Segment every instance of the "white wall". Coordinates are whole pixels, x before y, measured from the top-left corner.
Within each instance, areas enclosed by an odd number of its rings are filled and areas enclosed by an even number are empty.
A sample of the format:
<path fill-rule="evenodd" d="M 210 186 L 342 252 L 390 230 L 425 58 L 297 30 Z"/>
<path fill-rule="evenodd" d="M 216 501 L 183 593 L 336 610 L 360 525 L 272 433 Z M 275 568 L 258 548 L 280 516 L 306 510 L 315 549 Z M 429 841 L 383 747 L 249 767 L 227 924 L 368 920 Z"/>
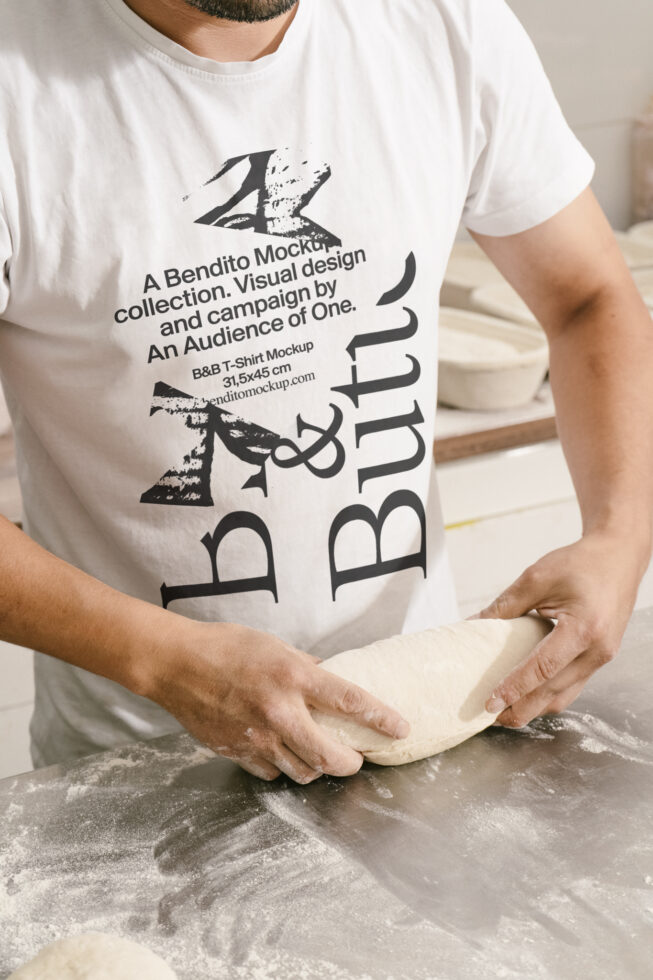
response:
<path fill-rule="evenodd" d="M 507 0 L 534 41 L 568 121 L 597 163 L 594 190 L 614 227 L 623 230 L 632 222 L 631 134 L 635 117 L 644 111 L 653 92 L 653 3 L 649 0 Z"/>

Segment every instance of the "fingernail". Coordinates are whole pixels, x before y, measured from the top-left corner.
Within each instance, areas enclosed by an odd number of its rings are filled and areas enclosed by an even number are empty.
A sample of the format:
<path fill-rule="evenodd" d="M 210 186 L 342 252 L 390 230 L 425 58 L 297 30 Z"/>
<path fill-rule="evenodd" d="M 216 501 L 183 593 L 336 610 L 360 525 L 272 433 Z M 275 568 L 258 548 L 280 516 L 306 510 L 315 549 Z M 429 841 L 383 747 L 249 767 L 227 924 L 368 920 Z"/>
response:
<path fill-rule="evenodd" d="M 491 714 L 498 714 L 507 708 L 507 704 L 499 697 L 492 697 L 486 704 L 486 711 Z"/>
<path fill-rule="evenodd" d="M 402 719 L 395 727 L 395 738 L 400 739 L 406 738 L 410 732 L 410 727 L 409 723 Z"/>

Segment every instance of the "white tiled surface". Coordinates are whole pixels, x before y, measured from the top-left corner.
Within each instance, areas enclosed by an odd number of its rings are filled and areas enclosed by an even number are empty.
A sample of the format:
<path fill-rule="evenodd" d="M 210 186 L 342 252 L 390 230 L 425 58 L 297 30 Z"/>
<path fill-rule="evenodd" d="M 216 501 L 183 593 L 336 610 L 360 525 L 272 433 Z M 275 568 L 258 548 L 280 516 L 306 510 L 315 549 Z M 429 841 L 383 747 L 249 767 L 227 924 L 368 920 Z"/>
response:
<path fill-rule="evenodd" d="M 653 59 L 651 55 L 651 39 L 653 35 L 653 4 L 648 0 L 622 0 L 618 3 L 603 0 L 507 0 L 534 42 L 566 117 L 598 165 L 594 188 L 614 228 L 623 229 L 631 223 L 632 178 L 630 160 L 631 133 L 634 119 L 644 111 L 653 92 Z"/>
<path fill-rule="evenodd" d="M 540 444 L 506 451 L 489 453 L 440 465 L 437 470 L 445 524 L 449 526 L 488 518 L 574 499 L 573 485 L 558 441 L 552 440 Z"/>
<path fill-rule="evenodd" d="M 447 546 L 459 600 L 460 611 L 463 618 L 478 612 L 492 601 L 532 563 L 550 551 L 569 544 L 578 538 L 580 533 L 580 520 L 576 501 L 568 501 L 489 518 L 447 530 Z M 636 609 L 653 606 L 653 569 L 649 568 L 640 587 Z"/>
<path fill-rule="evenodd" d="M 579 537 L 581 530 L 580 515 L 572 483 L 560 444 L 556 439 L 516 450 L 491 453 L 440 465 L 438 475 L 449 555 L 462 617 L 480 611 L 532 563 L 547 552 L 570 543 Z"/>
<path fill-rule="evenodd" d="M 484 519 L 447 530 L 447 544 L 462 617 L 477 613 L 494 599 L 532 563 L 553 549 L 567 545 L 580 536 L 580 517 L 575 499 Z"/>
<path fill-rule="evenodd" d="M 499 594 L 531 564 L 548 552 L 576 541 L 581 533 L 581 517 L 560 444 L 555 440 L 526 450 L 488 454 L 439 466 L 438 471 L 448 550 L 462 617 L 478 612 Z M 636 608 L 653 606 L 653 566 L 645 576 L 640 588 Z"/>

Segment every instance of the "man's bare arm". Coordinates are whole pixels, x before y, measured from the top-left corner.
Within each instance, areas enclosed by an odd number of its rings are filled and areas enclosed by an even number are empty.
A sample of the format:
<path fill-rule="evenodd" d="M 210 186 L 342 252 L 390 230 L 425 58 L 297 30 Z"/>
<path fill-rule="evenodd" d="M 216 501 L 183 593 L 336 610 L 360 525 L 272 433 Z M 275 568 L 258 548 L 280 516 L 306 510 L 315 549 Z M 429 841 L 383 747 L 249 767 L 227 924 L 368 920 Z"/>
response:
<path fill-rule="evenodd" d="M 359 688 L 317 667 L 315 659 L 271 634 L 234 623 L 199 622 L 122 593 L 48 552 L 0 515 L 0 639 L 37 650 L 110 679 L 166 708 L 190 731 L 210 747 L 263 779 L 273 779 L 282 771 L 298 782 L 309 782 L 325 772 L 349 776 L 360 768 L 362 755 L 333 741 L 311 720 L 310 707 L 346 716 L 393 737 L 405 737 L 409 728 L 399 715 Z"/>
<path fill-rule="evenodd" d="M 497 722 L 519 727 L 545 711 L 560 711 L 576 697 L 593 671 L 616 654 L 635 602 L 638 587 L 650 559 L 653 518 L 653 323 L 627 268 L 610 227 L 590 189 L 554 218 L 524 233 L 503 238 L 473 236 L 524 299 L 546 331 L 550 345 L 551 378 L 561 442 L 577 492 L 583 523 L 583 536 L 578 543 L 551 553 L 532 565 L 482 615 L 512 617 L 533 608 L 558 619 L 558 626 L 523 667 L 513 672 L 494 694 L 508 706 Z"/>

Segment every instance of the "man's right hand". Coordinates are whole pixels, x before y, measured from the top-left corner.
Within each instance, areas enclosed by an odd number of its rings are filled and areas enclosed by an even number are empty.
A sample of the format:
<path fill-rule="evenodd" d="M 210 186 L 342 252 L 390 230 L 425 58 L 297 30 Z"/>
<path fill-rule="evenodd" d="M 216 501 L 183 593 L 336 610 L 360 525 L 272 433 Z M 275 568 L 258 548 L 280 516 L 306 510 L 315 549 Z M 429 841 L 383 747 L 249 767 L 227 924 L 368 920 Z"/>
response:
<path fill-rule="evenodd" d="M 318 659 L 287 644 L 273 634 L 237 624 L 184 620 L 164 638 L 156 659 L 157 674 L 147 695 L 176 717 L 186 729 L 215 752 L 233 760 L 250 773 L 269 781 L 284 773 L 299 783 L 309 783 L 324 773 L 340 776 L 355 774 L 363 763 L 363 755 L 336 742 L 312 719 L 310 708 L 345 717 L 393 738 L 405 738 L 410 728 L 397 712 L 362 689 L 318 667 Z"/>
<path fill-rule="evenodd" d="M 0 639 L 42 652 L 109 679 L 160 704 L 212 750 L 233 759 L 250 772 L 265 779 L 273 779 L 282 771 L 298 782 L 309 782 L 324 773 L 342 776 L 356 773 L 363 761 L 361 754 L 337 743 L 311 719 L 310 708 L 345 716 L 391 737 L 406 737 L 409 728 L 397 713 L 361 689 L 317 667 L 318 660 L 267 633 L 237 624 L 197 621 L 119 591 L 53 555 L 0 515 Z"/>

